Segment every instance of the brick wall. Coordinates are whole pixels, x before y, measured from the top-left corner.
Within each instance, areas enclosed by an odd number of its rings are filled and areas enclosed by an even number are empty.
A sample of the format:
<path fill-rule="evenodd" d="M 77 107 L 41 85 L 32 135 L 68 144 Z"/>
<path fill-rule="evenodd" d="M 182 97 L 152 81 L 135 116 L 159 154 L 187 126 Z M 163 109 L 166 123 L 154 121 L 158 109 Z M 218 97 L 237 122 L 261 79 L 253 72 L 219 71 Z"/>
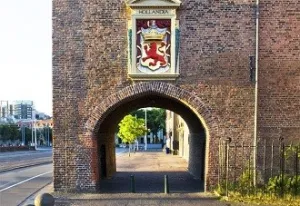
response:
<path fill-rule="evenodd" d="M 273 0 L 261 0 L 260 16 L 259 55 L 259 129 L 260 137 L 269 141 L 282 137 L 289 141 L 295 140 L 299 141 L 300 137 L 300 64 L 300 26 L 299 0 L 271 1 Z"/>
<path fill-rule="evenodd" d="M 255 2 L 250 0 L 194 1 L 183 0 L 178 12 L 181 33 L 180 40 L 180 77 L 175 81 L 142 83 L 134 82 L 127 77 L 127 21 L 129 16 L 124 1 L 114 0 L 107 1 L 101 0 L 53 0 L 53 78 L 54 134 L 54 186 L 56 190 L 95 190 L 99 181 L 99 155 L 98 151 L 101 139 L 101 125 L 107 115 L 118 115 L 112 111 L 126 111 L 117 109 L 123 105 L 135 107 L 134 102 L 128 103 L 128 98 L 137 98 L 141 101 L 147 101 L 147 92 L 157 93 L 178 100 L 179 105 L 188 104 L 191 110 L 202 116 L 207 129 L 206 184 L 207 188 L 215 184 L 217 176 L 217 150 L 219 138 L 231 138 L 235 141 L 253 142 L 254 106 L 254 86 L 249 77 L 249 56 L 255 56 Z M 291 108 L 300 109 L 295 100 L 300 91 L 296 84 L 299 79 L 299 54 L 297 57 L 297 35 L 289 32 L 296 30 L 296 19 L 300 17 L 291 9 L 296 5 L 274 4 L 270 1 L 262 1 L 261 39 L 260 54 L 260 114 L 259 122 L 261 135 L 265 126 L 278 126 L 299 127 L 299 113 L 290 111 L 285 103 L 290 102 Z M 287 14 L 283 12 L 274 12 L 274 8 L 285 7 L 290 7 L 287 13 L 295 15 L 287 30 L 276 35 L 277 28 L 269 18 Z M 289 51 L 285 46 L 274 50 L 279 52 L 273 57 L 267 47 L 276 48 L 272 35 L 276 39 L 284 35 L 287 46 L 293 45 Z M 276 84 L 284 85 L 291 84 L 286 92 L 283 86 L 278 89 L 272 86 Z M 117 119 L 105 122 L 105 127 L 113 127 Z M 110 171 L 114 171 L 114 159 L 111 159 Z M 294 41 L 287 43 L 292 36 Z M 165 103 L 167 109 L 172 106 Z M 283 60 L 288 55 L 288 62 Z M 279 78 L 286 75 L 290 78 Z M 275 106 L 269 107 L 268 102 Z M 287 68 L 284 72 L 281 68 Z"/>

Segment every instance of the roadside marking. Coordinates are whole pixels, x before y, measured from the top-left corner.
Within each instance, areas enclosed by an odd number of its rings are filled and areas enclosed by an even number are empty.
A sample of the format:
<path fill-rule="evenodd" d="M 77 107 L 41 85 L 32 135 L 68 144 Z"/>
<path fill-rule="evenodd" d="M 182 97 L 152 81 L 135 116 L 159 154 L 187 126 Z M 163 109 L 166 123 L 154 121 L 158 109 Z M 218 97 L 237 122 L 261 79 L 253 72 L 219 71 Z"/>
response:
<path fill-rule="evenodd" d="M 48 171 L 48 172 L 43 173 L 30 178 L 17 183 L 1 190 L 0 191 L 1 192 L 5 191 L 11 188 L 24 183 L 36 178 L 42 176 L 46 174 L 52 173 L 52 171 Z"/>

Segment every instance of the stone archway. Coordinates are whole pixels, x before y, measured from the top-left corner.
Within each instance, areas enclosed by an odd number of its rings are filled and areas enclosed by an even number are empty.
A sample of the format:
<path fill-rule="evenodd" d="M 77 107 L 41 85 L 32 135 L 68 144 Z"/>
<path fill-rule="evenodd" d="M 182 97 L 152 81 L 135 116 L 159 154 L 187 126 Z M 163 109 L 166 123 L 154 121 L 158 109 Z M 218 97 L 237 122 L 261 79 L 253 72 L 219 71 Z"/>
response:
<path fill-rule="evenodd" d="M 92 112 L 88 120 L 85 125 L 85 136 L 90 138 L 92 143 L 91 148 L 92 146 L 93 150 L 91 156 L 93 157 L 91 163 L 91 172 L 93 181 L 96 186 L 99 181 L 99 172 L 97 168 L 99 164 L 99 159 L 97 155 L 97 134 L 100 125 L 111 112 L 120 106 L 123 102 L 143 96 L 148 95 L 155 93 L 177 100 L 182 104 L 189 108 L 192 112 L 196 114 L 202 123 L 205 129 L 207 141 L 206 146 L 205 174 L 207 174 L 211 166 L 210 162 L 214 159 L 212 156 L 210 146 L 211 145 L 215 148 L 216 144 L 210 144 L 211 139 L 215 136 L 219 121 L 216 115 L 212 115 L 212 111 L 201 99 L 187 91 L 175 86 L 171 84 L 160 82 L 142 82 L 126 87 L 104 99 L 103 101 L 99 102 Z M 210 179 L 214 179 L 215 174 L 209 172 L 211 174 L 209 176 L 205 175 L 205 189 L 209 186 Z"/>
<path fill-rule="evenodd" d="M 118 92 L 111 95 L 99 103 L 92 112 L 88 120 L 85 125 L 86 132 L 92 134 L 98 131 L 99 125 L 110 111 L 117 107 L 123 100 L 133 98 L 137 96 L 149 93 L 154 93 L 154 92 L 168 96 L 178 100 L 187 106 L 197 114 L 198 114 L 201 121 L 205 122 L 205 128 L 211 130 L 217 126 L 218 120 L 217 116 L 213 116 L 210 107 L 204 103 L 201 99 L 187 91 L 171 84 L 160 82 L 149 82 L 145 83 L 144 82 L 131 85 L 122 89 Z"/>

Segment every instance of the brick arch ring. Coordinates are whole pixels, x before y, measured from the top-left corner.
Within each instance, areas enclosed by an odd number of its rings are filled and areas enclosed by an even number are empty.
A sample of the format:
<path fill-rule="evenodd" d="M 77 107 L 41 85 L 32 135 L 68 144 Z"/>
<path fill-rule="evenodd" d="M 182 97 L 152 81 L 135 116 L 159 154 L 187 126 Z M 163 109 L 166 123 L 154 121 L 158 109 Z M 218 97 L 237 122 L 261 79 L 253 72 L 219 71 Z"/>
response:
<path fill-rule="evenodd" d="M 125 100 L 148 94 L 154 93 L 163 95 L 170 98 L 175 99 L 189 107 L 194 113 L 198 116 L 206 130 L 216 128 L 219 121 L 219 118 L 211 113 L 211 108 L 207 105 L 203 103 L 200 98 L 189 92 L 181 88 L 177 87 L 172 84 L 161 82 L 142 82 L 140 83 L 134 84 L 126 87 L 102 100 L 94 109 L 91 114 L 85 125 L 85 130 L 87 135 L 95 136 L 96 132 L 98 131 L 100 124 L 105 118 L 108 113 L 118 107 Z"/>

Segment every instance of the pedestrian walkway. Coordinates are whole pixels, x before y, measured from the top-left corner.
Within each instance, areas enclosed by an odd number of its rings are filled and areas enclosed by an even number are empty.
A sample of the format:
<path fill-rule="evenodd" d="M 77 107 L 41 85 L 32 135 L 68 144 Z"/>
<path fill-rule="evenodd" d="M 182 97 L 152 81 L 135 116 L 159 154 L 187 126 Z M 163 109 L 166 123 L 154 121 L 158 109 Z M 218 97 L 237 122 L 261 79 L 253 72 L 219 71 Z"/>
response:
<path fill-rule="evenodd" d="M 164 190 L 164 175 L 168 176 L 170 188 L 170 192 L 175 193 L 180 193 L 203 192 L 203 182 L 198 179 L 194 179 L 187 171 L 187 162 L 178 156 L 168 155 L 162 152 L 148 152 L 144 151 L 131 154 L 130 158 L 126 153 L 117 158 L 117 173 L 112 178 L 100 181 L 100 193 L 129 193 L 130 176 L 133 175 L 135 182 L 135 189 L 137 193 L 162 193 Z"/>
<path fill-rule="evenodd" d="M 52 194 L 56 197 L 56 206 L 94 206 L 98 205 L 105 206 L 157 206 L 161 205 L 166 206 L 170 205 L 191 206 L 197 205 L 224 206 L 229 204 L 227 203 L 218 201 L 216 197 L 209 193 L 203 193 L 203 182 L 197 179 L 194 179 L 187 171 L 187 162 L 183 159 L 177 156 L 171 155 L 167 155 L 160 151 L 158 152 L 145 151 L 133 153 L 129 158 L 127 153 L 122 154 L 117 156 L 117 173 L 111 178 L 106 180 L 102 180 L 100 187 L 101 189 L 99 193 L 87 194 L 82 193 L 70 194 L 56 192 Z M 169 175 L 170 190 L 170 194 L 163 194 L 163 183 L 164 175 Z M 136 188 L 135 186 L 136 193 L 130 193 L 130 175 L 134 175 Z"/>

